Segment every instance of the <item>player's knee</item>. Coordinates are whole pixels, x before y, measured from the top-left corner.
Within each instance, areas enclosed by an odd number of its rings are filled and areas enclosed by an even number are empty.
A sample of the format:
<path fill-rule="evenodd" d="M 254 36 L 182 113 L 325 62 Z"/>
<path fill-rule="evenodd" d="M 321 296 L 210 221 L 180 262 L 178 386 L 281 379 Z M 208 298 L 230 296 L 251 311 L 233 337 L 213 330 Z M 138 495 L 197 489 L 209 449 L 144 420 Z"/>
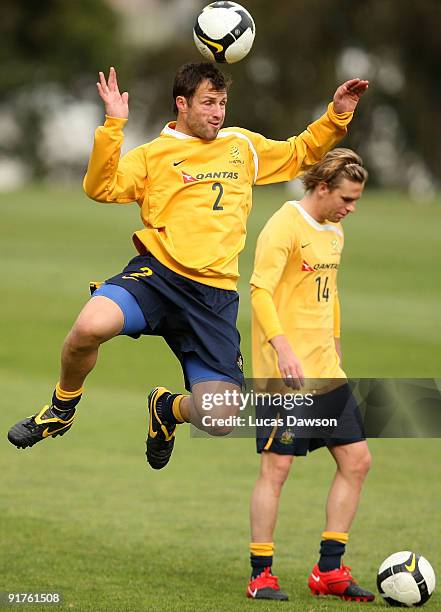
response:
<path fill-rule="evenodd" d="M 210 427 L 209 430 L 210 435 L 217 437 L 222 437 L 226 436 L 231 433 L 234 429 L 234 427 L 235 426 L 222 424 L 222 420 L 220 419 L 221 423 L 219 423 Z"/>
<path fill-rule="evenodd" d="M 268 481 L 273 489 L 274 493 L 279 494 L 288 476 L 292 461 L 292 457 L 288 455 L 279 455 L 275 453 L 268 453 L 263 457 L 262 466 L 262 477 Z"/>
<path fill-rule="evenodd" d="M 209 410 L 198 397 L 193 397 L 193 403 L 190 412 L 190 419 L 192 423 L 201 422 L 202 428 L 208 433 L 213 436 L 220 437 L 226 436 L 232 432 L 238 424 L 237 421 L 237 414 L 239 411 L 239 405 L 223 405 L 211 406 Z"/>
<path fill-rule="evenodd" d="M 368 473 L 371 467 L 372 461 L 372 457 L 368 449 L 362 455 L 358 456 L 351 466 L 351 470 L 355 477 L 360 480 L 364 480 Z"/>
<path fill-rule="evenodd" d="M 99 296 L 91 299 L 85 306 L 79 315 L 66 341 L 69 347 L 73 350 L 86 350 L 90 348 L 96 348 L 102 343 L 119 334 L 123 328 L 124 322 L 124 316 L 122 310 L 116 303 L 106 297 Z"/>
<path fill-rule="evenodd" d="M 77 320 L 68 337 L 68 341 L 71 347 L 78 350 L 85 349 L 95 346 L 97 346 L 108 339 L 108 329 L 104 322 L 95 317 L 81 317 Z"/>
<path fill-rule="evenodd" d="M 364 478 L 366 476 L 371 468 L 372 464 L 372 456 L 368 449 L 361 460 L 360 471 Z"/>

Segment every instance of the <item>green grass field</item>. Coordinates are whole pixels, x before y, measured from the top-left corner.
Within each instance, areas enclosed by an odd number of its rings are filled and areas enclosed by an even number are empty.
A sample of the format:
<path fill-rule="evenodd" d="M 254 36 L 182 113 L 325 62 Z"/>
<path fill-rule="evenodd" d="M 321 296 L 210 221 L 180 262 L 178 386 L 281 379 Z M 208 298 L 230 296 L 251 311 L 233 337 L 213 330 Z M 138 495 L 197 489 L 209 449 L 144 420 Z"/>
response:
<path fill-rule="evenodd" d="M 298 461 L 284 490 L 276 538 L 277 550 L 274 568 L 291 599 L 287 604 L 249 601 L 244 596 L 248 575 L 248 499 L 259 466 L 252 439 L 191 439 L 186 425 L 180 430 L 173 459 L 167 469 L 157 473 L 147 467 L 144 456 L 146 392 L 158 383 L 182 390 L 180 368 L 161 340 L 118 338 L 102 348 L 99 364 L 89 379 L 77 424 L 68 435 L 20 452 L 6 441 L 7 427 L 47 403 L 58 375 L 59 347 L 82 304 L 88 299 L 88 281 L 105 278 L 117 272 L 133 254 L 129 233 L 139 225 L 137 207 L 107 207 L 91 203 L 79 190 L 38 188 L 0 195 L 2 280 L 0 366 L 1 396 L 0 591 L 62 592 L 65 603 L 60 608 L 84 611 L 199 610 L 291 610 L 324 611 L 353 609 L 357 604 L 311 598 L 305 582 L 315 560 L 323 521 L 323 508 L 333 468 L 326 450 Z M 441 208 L 439 201 L 417 205 L 396 194 L 366 193 L 359 205 L 359 211 L 345 222 L 346 242 L 340 279 L 345 369 L 353 376 L 406 377 L 441 377 L 440 289 L 439 285 Z M 441 518 L 439 475 L 440 440 L 371 440 L 374 461 L 345 558 L 363 584 L 374 589 L 377 566 L 388 555 L 396 550 L 413 549 L 425 555 L 440 573 L 439 525 Z M 286 199 L 285 191 L 269 188 L 256 189 L 247 249 L 241 259 L 241 308 L 239 322 L 247 371 L 251 374 L 249 333 L 250 311 L 247 287 L 256 236 L 268 216 Z M 425 608 L 441 611 L 441 596 L 436 592 Z M 380 600 L 369 606 L 376 610 L 385 609 Z"/>

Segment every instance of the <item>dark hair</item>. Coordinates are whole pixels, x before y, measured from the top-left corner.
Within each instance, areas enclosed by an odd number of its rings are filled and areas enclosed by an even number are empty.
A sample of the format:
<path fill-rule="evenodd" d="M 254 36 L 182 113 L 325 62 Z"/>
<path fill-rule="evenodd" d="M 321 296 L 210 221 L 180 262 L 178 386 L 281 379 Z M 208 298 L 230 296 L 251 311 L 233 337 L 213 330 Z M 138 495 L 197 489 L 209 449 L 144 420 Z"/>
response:
<path fill-rule="evenodd" d="M 190 102 L 201 82 L 205 80 L 209 80 L 214 90 L 218 91 L 227 90 L 231 83 L 231 79 L 228 75 L 224 75 L 215 64 L 208 62 L 200 62 L 196 63 L 188 63 L 180 67 L 175 76 L 173 87 L 173 96 L 174 112 L 176 116 L 178 112 L 176 101 L 176 96 L 183 96 Z"/>
<path fill-rule="evenodd" d="M 324 156 L 322 160 L 310 168 L 301 178 L 306 191 L 310 193 L 320 183 L 325 182 L 331 191 L 339 185 L 342 179 L 347 179 L 354 182 L 365 183 L 368 177 L 368 172 L 363 166 L 363 162 L 360 156 L 350 149 L 344 148 L 337 148 L 330 151 Z"/>

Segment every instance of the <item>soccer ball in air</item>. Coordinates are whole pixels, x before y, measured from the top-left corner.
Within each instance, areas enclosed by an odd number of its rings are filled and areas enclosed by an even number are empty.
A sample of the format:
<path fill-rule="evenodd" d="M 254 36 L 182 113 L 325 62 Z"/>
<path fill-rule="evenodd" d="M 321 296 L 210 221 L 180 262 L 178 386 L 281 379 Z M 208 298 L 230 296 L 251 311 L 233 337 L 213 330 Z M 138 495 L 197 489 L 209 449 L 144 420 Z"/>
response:
<path fill-rule="evenodd" d="M 194 41 L 199 51 L 207 60 L 222 63 L 236 63 L 245 57 L 251 49 L 255 35 L 255 25 L 251 14 L 238 3 L 227 1 L 218 1 L 207 5 L 198 16 L 193 31 Z"/>
<path fill-rule="evenodd" d="M 387 603 L 393 606 L 405 606 L 410 607 L 423 605 L 431 596 L 435 588 L 435 576 L 433 568 L 425 558 L 419 555 L 409 551 L 401 551 L 390 555 L 381 565 L 378 571 L 377 580 L 377 586 L 380 593 Z"/>

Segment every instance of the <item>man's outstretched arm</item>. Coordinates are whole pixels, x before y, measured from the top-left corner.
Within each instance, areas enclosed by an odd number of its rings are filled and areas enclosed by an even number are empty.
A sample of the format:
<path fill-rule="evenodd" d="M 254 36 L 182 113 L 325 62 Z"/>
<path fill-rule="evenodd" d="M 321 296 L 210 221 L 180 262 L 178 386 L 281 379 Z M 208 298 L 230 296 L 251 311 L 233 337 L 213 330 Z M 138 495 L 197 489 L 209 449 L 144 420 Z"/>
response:
<path fill-rule="evenodd" d="M 100 71 L 97 85 L 98 93 L 104 104 L 106 120 L 103 126 L 98 127 L 95 133 L 95 140 L 86 175 L 83 184 L 85 192 L 93 199 L 101 202 L 128 203 L 141 200 L 144 192 L 147 173 L 144 153 L 141 148 L 134 149 L 120 160 L 120 154 L 123 141 L 123 128 L 129 115 L 128 92 L 120 93 L 117 81 L 116 70 L 112 67 L 109 72 L 109 76 L 106 82 L 104 74 Z"/>
<path fill-rule="evenodd" d="M 345 82 L 336 89 L 332 101 L 328 106 L 327 113 L 313 123 L 301 134 L 296 138 L 290 139 L 296 148 L 299 159 L 303 156 L 299 169 L 302 172 L 320 161 L 326 153 L 337 145 L 347 133 L 347 126 L 352 119 L 355 110 L 361 97 L 368 89 L 369 81 L 356 78 Z"/>
<path fill-rule="evenodd" d="M 312 123 L 300 134 L 283 141 L 269 140 L 258 134 L 247 132 L 256 149 L 259 163 L 257 180 L 257 184 L 265 184 L 291 180 L 299 174 L 320 161 L 326 153 L 338 144 L 347 133 L 347 126 L 352 119 L 353 113 L 361 97 L 368 88 L 368 81 L 356 78 L 348 81 L 339 86 L 334 94 L 332 102 L 328 105 L 327 112 L 317 120 Z"/>

